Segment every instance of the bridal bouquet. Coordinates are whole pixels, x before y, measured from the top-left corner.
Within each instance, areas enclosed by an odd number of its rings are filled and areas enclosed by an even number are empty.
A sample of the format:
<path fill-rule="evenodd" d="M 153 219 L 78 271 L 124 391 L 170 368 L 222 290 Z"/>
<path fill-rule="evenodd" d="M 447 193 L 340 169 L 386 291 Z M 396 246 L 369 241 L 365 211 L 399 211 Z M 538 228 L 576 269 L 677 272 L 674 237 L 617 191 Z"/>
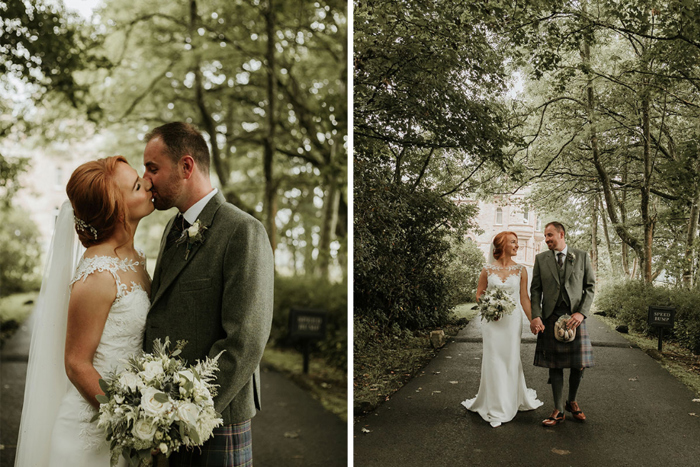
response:
<path fill-rule="evenodd" d="M 178 341 L 173 352 L 169 351 L 170 340 L 166 337 L 164 344 L 158 338 L 154 342 L 153 354 L 143 353 L 130 357 L 124 370 L 106 375 L 99 383 L 105 394 L 96 396 L 101 405 L 93 420 L 106 432 L 106 439 L 110 442 L 111 466 L 115 466 L 121 454 L 131 465 L 146 466 L 151 464 L 151 450 L 157 450 L 168 456 L 181 447 L 191 448 L 201 445 L 212 436 L 213 429 L 224 424 L 220 414 L 215 411 L 213 401 L 218 385 L 213 384 L 220 354 L 213 359 L 208 358 L 188 367 L 179 355 L 187 341 Z"/>
<path fill-rule="evenodd" d="M 482 320 L 490 321 L 497 321 L 506 314 L 511 314 L 515 308 L 516 304 L 507 292 L 503 288 L 493 287 L 488 289 L 479 297 L 478 310 Z"/>

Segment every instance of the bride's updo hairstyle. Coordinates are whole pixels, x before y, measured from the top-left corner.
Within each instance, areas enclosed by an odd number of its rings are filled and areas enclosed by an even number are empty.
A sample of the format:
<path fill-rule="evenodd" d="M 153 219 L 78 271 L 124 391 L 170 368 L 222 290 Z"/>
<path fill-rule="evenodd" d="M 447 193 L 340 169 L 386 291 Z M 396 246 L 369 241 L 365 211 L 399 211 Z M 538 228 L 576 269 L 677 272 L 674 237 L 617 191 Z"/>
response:
<path fill-rule="evenodd" d="M 511 231 L 504 231 L 499 233 L 494 237 L 493 242 L 493 255 L 494 259 L 499 260 L 504 253 L 504 249 L 510 235 L 514 236 L 517 240 L 517 234 Z"/>
<path fill-rule="evenodd" d="M 88 162 L 79 166 L 72 174 L 66 188 L 67 195 L 72 205 L 76 221 L 75 227 L 80 241 L 85 248 L 102 243 L 112 237 L 119 222 L 128 230 L 126 222 L 126 208 L 121 191 L 114 178 L 115 170 L 119 163 L 128 163 L 124 156 L 113 156 Z"/>

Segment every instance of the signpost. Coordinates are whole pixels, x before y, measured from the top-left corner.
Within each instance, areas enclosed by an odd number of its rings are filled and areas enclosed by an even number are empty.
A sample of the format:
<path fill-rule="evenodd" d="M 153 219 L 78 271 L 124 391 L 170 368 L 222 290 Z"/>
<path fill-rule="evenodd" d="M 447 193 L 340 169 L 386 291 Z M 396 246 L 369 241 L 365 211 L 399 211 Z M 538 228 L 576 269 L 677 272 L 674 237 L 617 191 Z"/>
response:
<path fill-rule="evenodd" d="M 663 329 L 666 328 L 672 329 L 674 325 L 675 311 L 676 311 L 674 307 L 658 306 L 649 306 L 648 311 L 648 322 L 649 326 L 654 326 L 659 328 L 658 351 L 662 352 L 662 347 Z"/>
<path fill-rule="evenodd" d="M 303 370 L 305 374 L 308 374 L 310 347 L 311 340 L 321 340 L 325 338 L 327 318 L 327 314 L 325 310 L 291 308 L 289 315 L 289 339 L 302 341 L 304 345 L 304 354 Z"/>

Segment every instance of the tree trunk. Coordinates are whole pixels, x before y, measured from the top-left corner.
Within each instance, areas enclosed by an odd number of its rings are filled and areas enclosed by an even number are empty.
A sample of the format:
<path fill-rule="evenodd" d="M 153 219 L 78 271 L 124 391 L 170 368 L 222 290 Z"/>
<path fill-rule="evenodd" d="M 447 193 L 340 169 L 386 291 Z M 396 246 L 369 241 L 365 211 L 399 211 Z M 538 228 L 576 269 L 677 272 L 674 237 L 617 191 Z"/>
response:
<path fill-rule="evenodd" d="M 267 87 L 267 107 L 266 111 L 267 131 L 264 141 L 263 162 L 264 166 L 265 188 L 264 201 L 265 225 L 274 254 L 276 249 L 277 239 L 276 217 L 277 211 L 276 183 L 274 179 L 273 170 L 276 122 L 275 114 L 277 93 L 277 83 L 275 73 L 276 62 L 275 57 L 275 11 L 274 0 L 269 0 L 265 14 L 267 40 L 266 59 Z"/>
<path fill-rule="evenodd" d="M 338 211 L 340 190 L 336 182 L 336 178 L 332 176 L 326 176 L 324 199 L 324 215 L 320 235 L 319 245 L 318 266 L 319 276 L 330 281 L 329 270 L 331 257 L 330 246 L 335 232 L 338 219 Z"/>
<path fill-rule="evenodd" d="M 636 252 L 638 257 L 643 257 L 644 253 L 643 245 L 629 231 L 623 223 L 619 219 L 616 207 L 616 200 L 614 196 L 611 180 L 601 160 L 596 129 L 595 108 L 595 103 L 592 77 L 589 73 L 586 88 L 586 97 L 587 95 L 586 108 L 590 128 L 589 132 L 593 158 L 593 162 L 602 186 L 609 217 L 612 223 L 614 229 L 622 241 L 632 247 Z M 588 70 L 590 61 L 590 47 L 587 41 L 584 41 L 582 46 L 581 55 L 583 62 Z"/>
<path fill-rule="evenodd" d="M 642 269 L 642 277 L 645 283 L 651 283 L 652 279 L 652 250 L 653 234 L 655 223 L 655 217 L 651 214 L 650 195 L 652 168 L 651 142 L 650 131 L 650 102 L 648 90 L 644 90 L 641 103 L 642 107 L 642 123 L 643 137 L 644 179 L 643 177 L 641 196 L 641 213 L 644 226 L 644 237 L 643 254 L 639 256 Z"/>
<path fill-rule="evenodd" d="M 614 261 L 613 252 L 610 236 L 607 224 L 607 216 L 605 212 L 605 208 L 602 204 L 602 200 L 600 198 L 598 194 L 597 196 L 599 205 L 601 206 L 601 218 L 603 225 L 603 229 L 606 241 L 607 249 L 609 257 L 611 270 L 614 276 L 617 276 L 618 267 L 616 261 Z"/>
<path fill-rule="evenodd" d="M 697 235 L 698 221 L 698 217 L 700 214 L 700 186 L 697 186 L 695 192 L 690 211 L 686 240 L 686 246 L 684 258 L 684 266 L 682 282 L 687 287 L 693 287 L 694 269 L 694 264 L 695 260 L 693 251 L 694 249 L 694 243 Z"/>
<path fill-rule="evenodd" d="M 626 208 L 627 196 L 627 189 L 629 161 L 626 154 L 623 167 L 622 178 L 623 187 L 622 189 L 620 205 L 620 218 L 623 224 L 626 224 L 627 220 L 627 212 Z M 631 279 L 633 278 L 632 272 L 629 265 L 629 254 L 628 245 L 623 242 L 621 246 L 621 260 L 624 273 Z"/>
<path fill-rule="evenodd" d="M 592 244 L 591 245 L 591 261 L 593 269 L 597 274 L 598 268 L 598 202 L 598 197 L 594 194 L 593 199 L 592 228 L 591 231 Z"/>

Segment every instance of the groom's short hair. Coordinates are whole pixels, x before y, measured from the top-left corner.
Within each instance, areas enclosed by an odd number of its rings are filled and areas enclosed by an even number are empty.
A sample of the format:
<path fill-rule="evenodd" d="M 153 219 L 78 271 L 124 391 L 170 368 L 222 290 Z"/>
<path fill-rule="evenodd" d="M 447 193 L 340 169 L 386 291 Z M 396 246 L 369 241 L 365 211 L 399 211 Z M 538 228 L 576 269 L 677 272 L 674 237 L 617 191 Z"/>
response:
<path fill-rule="evenodd" d="M 551 225 L 552 226 L 559 232 L 563 232 L 565 235 L 566 231 L 566 230 L 563 224 L 559 223 L 560 222 L 552 221 L 554 222 L 550 222 L 545 225 L 545 228 Z"/>
<path fill-rule="evenodd" d="M 165 145 L 169 156 L 174 164 L 177 164 L 184 155 L 190 155 L 195 161 L 201 172 L 206 175 L 209 175 L 210 156 L 208 147 L 202 135 L 195 126 L 185 122 L 170 122 L 154 129 L 146 135 L 145 140 L 146 143 L 159 136 Z"/>

